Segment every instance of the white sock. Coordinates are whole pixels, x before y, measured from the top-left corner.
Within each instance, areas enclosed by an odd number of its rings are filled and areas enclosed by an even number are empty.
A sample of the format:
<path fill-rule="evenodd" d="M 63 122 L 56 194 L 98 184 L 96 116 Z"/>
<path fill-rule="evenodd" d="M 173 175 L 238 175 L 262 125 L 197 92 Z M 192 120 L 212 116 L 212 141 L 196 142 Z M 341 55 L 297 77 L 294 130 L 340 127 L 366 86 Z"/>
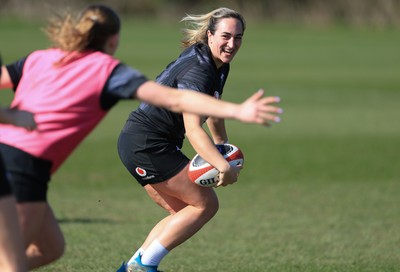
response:
<path fill-rule="evenodd" d="M 132 263 L 137 257 L 138 255 L 143 253 L 144 251 L 144 249 L 143 248 L 139 248 L 130 259 L 128 262 L 128 264 Z"/>
<path fill-rule="evenodd" d="M 155 239 L 143 253 L 142 256 L 141 260 L 144 265 L 157 266 L 158 266 L 162 259 L 167 255 L 169 251 L 156 239 Z"/>

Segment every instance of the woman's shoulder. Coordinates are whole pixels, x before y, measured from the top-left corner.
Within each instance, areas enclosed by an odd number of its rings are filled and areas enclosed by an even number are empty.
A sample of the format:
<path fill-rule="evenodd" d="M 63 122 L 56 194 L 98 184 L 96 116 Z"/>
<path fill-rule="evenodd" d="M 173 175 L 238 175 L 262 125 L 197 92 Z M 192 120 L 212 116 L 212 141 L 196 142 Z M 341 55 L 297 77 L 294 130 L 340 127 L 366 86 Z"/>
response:
<path fill-rule="evenodd" d="M 194 46 L 194 50 L 196 53 L 196 54 L 201 62 L 204 62 L 210 65 L 212 65 L 213 64 L 211 51 L 208 45 L 207 45 L 200 43 L 196 43 Z"/>
<path fill-rule="evenodd" d="M 210 49 L 207 45 L 200 43 L 196 43 L 187 48 L 183 51 L 179 57 L 179 59 L 190 59 L 193 61 L 197 60 L 198 64 L 203 64 L 210 65 L 212 64 L 211 60 L 211 53 Z"/>

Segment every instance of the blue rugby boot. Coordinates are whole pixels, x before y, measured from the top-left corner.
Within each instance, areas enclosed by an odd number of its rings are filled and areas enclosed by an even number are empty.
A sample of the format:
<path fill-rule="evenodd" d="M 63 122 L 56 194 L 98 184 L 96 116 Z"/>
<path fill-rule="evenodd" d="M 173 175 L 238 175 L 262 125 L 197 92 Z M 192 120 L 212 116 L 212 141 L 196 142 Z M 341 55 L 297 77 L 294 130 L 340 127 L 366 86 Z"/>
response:
<path fill-rule="evenodd" d="M 162 272 L 156 269 L 158 268 L 157 266 L 153 266 L 145 265 L 141 262 L 141 255 L 139 254 L 138 256 L 133 262 L 126 265 L 126 271 L 129 272 Z"/>

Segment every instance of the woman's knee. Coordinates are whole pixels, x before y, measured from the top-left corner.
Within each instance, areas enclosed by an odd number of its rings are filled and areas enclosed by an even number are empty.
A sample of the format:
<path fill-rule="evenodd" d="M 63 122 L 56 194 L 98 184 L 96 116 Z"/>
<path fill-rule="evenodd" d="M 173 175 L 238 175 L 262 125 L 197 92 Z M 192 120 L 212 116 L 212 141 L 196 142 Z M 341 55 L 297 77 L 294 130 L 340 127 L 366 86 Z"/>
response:
<path fill-rule="evenodd" d="M 203 211 L 204 216 L 208 217 L 210 219 L 215 216 L 219 209 L 219 201 L 216 195 L 212 195 L 209 197 L 204 199 L 204 200 L 201 205 L 201 207 Z"/>

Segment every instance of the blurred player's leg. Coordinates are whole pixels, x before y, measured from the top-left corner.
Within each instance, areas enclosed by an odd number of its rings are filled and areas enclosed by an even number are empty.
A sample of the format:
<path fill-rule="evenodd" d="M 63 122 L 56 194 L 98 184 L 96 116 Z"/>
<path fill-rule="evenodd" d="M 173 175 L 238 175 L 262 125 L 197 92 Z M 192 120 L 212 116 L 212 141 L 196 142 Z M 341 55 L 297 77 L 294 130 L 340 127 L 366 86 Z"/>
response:
<path fill-rule="evenodd" d="M 9 195 L 10 196 L 4 196 L 0 198 L 0 271 L 5 272 L 23 272 L 27 271 L 25 254 L 21 235 L 15 207 L 17 205 L 13 196 Z"/>
<path fill-rule="evenodd" d="M 55 218 L 51 208 L 47 202 L 28 202 L 26 203 L 19 203 L 17 206 L 18 213 L 20 218 L 22 232 L 27 246 L 27 255 L 29 268 L 31 269 L 48 264 L 59 258 L 63 255 L 65 244 L 64 238 L 57 221 Z"/>

